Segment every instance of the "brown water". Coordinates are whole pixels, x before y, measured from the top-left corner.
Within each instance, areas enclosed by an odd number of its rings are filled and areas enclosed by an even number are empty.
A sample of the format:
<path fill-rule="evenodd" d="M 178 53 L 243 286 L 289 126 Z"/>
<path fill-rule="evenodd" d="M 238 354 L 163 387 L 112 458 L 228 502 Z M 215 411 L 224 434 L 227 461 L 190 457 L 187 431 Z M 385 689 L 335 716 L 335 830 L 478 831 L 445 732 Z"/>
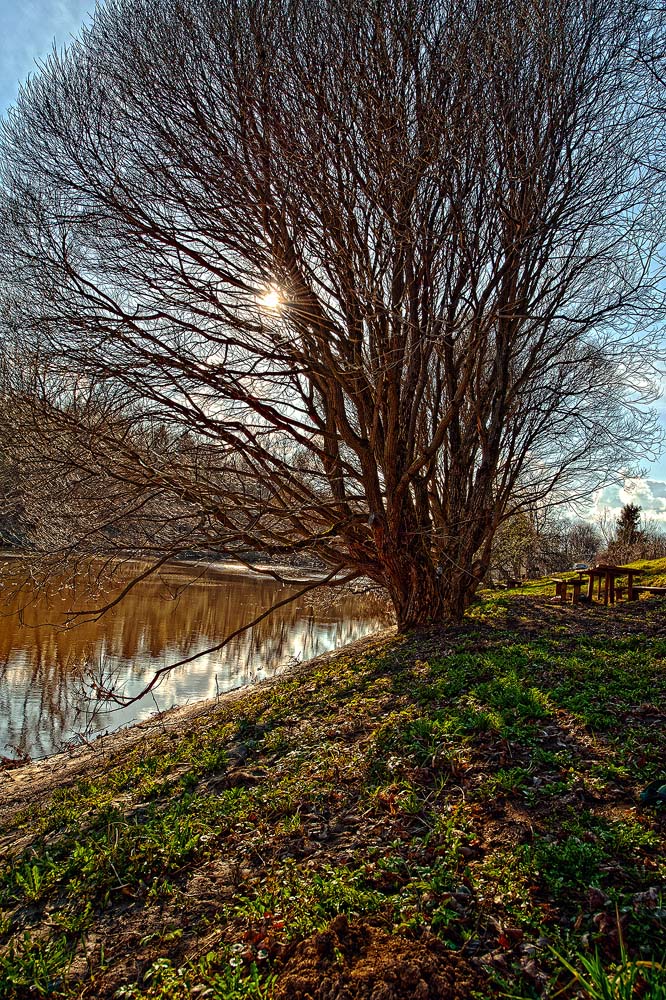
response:
<path fill-rule="evenodd" d="M 189 566 L 173 566 L 156 578 L 141 583 L 97 623 L 86 623 L 67 630 L 39 623 L 60 621 L 73 599 L 66 591 L 28 607 L 21 617 L 15 604 L 0 620 L 0 754 L 12 757 L 21 752 L 37 758 L 145 718 L 160 710 L 202 699 L 270 677 L 292 664 L 341 646 L 383 626 L 359 599 L 348 596 L 315 609 L 309 594 L 278 611 L 216 653 L 209 653 L 165 675 L 153 692 L 127 708 L 90 701 L 92 679 L 127 694 L 138 693 L 156 670 L 214 645 L 290 592 L 288 588 L 272 580 L 241 572 L 209 572 L 194 581 Z"/>

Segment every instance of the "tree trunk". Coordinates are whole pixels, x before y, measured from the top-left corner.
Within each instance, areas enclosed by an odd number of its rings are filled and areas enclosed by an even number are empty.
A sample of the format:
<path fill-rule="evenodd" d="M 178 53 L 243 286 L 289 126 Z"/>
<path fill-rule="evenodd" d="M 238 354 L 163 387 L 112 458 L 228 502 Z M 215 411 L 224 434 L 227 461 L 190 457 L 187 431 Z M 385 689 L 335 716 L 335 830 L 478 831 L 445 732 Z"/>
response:
<path fill-rule="evenodd" d="M 479 582 L 469 573 L 457 568 L 452 571 L 440 570 L 428 560 L 419 561 L 413 557 L 402 559 L 392 566 L 388 588 L 395 609 L 398 631 L 403 632 L 416 628 L 430 625 L 460 622 Z"/>

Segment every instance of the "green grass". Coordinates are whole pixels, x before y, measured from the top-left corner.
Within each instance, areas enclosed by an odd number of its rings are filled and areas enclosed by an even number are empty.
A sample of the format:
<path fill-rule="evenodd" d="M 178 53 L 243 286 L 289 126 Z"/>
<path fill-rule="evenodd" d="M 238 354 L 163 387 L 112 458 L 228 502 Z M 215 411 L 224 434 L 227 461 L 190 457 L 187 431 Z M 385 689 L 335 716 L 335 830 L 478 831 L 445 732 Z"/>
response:
<path fill-rule="evenodd" d="M 577 954 L 572 960 L 555 952 L 555 956 L 563 967 L 572 975 L 571 985 L 575 986 L 579 995 L 588 1000 L 634 1000 L 638 995 L 644 1000 L 666 1000 L 666 962 L 653 960 L 649 961 L 632 960 L 629 956 L 623 942 L 620 943 L 620 959 L 617 963 L 607 964 L 597 950 L 591 955 Z"/>
<path fill-rule="evenodd" d="M 428 933 L 475 962 L 486 981 L 481 996 L 537 997 L 544 986 L 567 1000 L 610 981 L 612 998 L 631 975 L 652 1000 L 660 1000 L 657 963 L 666 952 L 666 901 L 657 891 L 666 884 L 666 810 L 639 807 L 640 788 L 663 772 L 666 750 L 662 705 L 666 702 L 666 641 L 661 637 L 662 603 L 658 600 L 630 609 L 556 609 L 530 593 L 493 595 L 457 630 L 433 630 L 376 644 L 362 654 L 347 654 L 231 703 L 222 702 L 199 720 L 99 768 L 73 786 L 55 788 L 49 799 L 0 822 L 0 835 L 17 842 L 0 863 L 0 996 L 159 998 L 202 997 L 271 1000 L 287 950 L 344 913 L 355 927 L 367 921 L 415 942 Z M 613 935 L 615 913 L 623 933 Z"/>
<path fill-rule="evenodd" d="M 116 993 L 117 1000 L 186 1000 L 192 996 L 194 990 L 204 997 L 214 1000 L 269 1000 L 275 976 L 264 976 L 253 962 L 247 970 L 233 963 L 233 955 L 230 961 L 222 962 L 216 953 L 210 953 L 204 959 L 186 966 L 174 967 L 168 958 L 157 959 L 145 975 L 143 986 L 131 985 L 120 988 Z"/>

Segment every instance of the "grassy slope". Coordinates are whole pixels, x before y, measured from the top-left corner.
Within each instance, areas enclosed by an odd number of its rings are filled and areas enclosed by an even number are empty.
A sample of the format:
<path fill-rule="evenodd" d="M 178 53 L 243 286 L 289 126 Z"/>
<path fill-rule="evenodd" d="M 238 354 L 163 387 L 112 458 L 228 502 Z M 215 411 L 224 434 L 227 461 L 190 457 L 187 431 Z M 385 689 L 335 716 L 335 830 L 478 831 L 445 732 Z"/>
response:
<path fill-rule="evenodd" d="M 635 584 L 655 586 L 666 586 L 666 558 L 657 560 L 639 560 L 626 564 L 642 571 L 642 575 L 634 580 Z M 554 593 L 553 577 L 548 576 L 542 579 L 528 581 L 520 587 L 508 592 L 518 592 L 536 595 L 550 595 Z M 579 579 L 579 573 L 570 571 L 552 574 L 556 577 L 571 580 Z M 646 594 L 641 600 L 648 599 Z M 626 580 L 619 579 L 626 585 Z M 585 585 L 588 579 L 584 577 Z"/>
<path fill-rule="evenodd" d="M 666 777 L 666 603 L 655 598 L 612 609 L 556 606 L 541 597 L 522 593 L 489 597 L 462 627 L 379 641 L 361 653 L 346 654 L 229 704 L 222 703 L 185 730 L 161 737 L 70 787 L 55 788 L 50 799 L 0 823 L 6 854 L 0 865 L 0 996 L 219 998 L 307 997 L 291 976 L 301 943 L 342 913 L 366 939 L 387 931 L 421 962 L 426 951 L 448 961 L 436 938 L 465 963 L 469 997 L 579 995 L 555 953 L 575 962 L 597 950 L 608 968 L 618 959 L 620 934 L 631 957 L 649 960 L 666 956 L 666 810 L 638 806 L 639 790 L 656 777 Z M 316 975 L 350 979 L 354 958 L 336 946 L 334 959 Z"/>

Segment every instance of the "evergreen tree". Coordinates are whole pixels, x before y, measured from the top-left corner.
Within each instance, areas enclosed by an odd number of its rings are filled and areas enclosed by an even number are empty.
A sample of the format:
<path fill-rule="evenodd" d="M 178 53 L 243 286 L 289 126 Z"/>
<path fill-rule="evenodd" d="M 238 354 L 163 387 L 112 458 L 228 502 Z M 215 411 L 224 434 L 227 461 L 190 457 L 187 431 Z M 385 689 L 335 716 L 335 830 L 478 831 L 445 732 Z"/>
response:
<path fill-rule="evenodd" d="M 640 528 L 641 512 L 642 508 L 635 504 L 626 504 L 622 509 L 620 516 L 617 520 L 616 545 L 621 546 L 631 546 L 639 542 L 642 537 L 642 532 Z"/>

